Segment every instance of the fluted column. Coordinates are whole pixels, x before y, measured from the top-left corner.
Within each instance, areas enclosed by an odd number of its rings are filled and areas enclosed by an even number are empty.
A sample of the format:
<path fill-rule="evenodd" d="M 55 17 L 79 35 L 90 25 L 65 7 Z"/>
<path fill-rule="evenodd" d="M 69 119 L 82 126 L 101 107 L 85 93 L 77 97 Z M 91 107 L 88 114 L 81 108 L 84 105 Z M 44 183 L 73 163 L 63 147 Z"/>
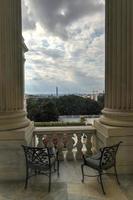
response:
<path fill-rule="evenodd" d="M 105 71 L 105 107 L 103 111 L 103 115 L 100 119 L 101 122 L 108 125 L 117 126 L 133 126 L 133 0 L 106 0 L 106 29 L 105 33 L 106 37 L 106 53 L 105 60 L 106 58 Z"/>
<path fill-rule="evenodd" d="M 23 52 L 22 37 L 21 14 L 21 0 L 0 0 L 0 131 L 5 130 L 10 130 L 27 127 L 29 125 L 29 121 L 26 117 L 26 114 L 24 110 L 24 75 Z"/>

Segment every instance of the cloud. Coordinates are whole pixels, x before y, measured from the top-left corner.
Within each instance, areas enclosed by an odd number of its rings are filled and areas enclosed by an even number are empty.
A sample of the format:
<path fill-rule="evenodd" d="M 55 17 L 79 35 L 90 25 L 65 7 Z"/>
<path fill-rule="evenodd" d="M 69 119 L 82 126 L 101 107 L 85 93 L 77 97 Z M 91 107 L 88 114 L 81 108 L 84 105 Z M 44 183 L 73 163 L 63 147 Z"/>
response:
<path fill-rule="evenodd" d="M 22 0 L 22 20 L 23 18 L 22 23 L 23 30 L 27 30 L 34 29 L 36 26 L 36 24 L 33 18 L 33 16 L 29 10 L 28 6 L 26 5 L 26 1 Z"/>
<path fill-rule="evenodd" d="M 29 10 L 29 12 L 37 21 L 38 22 L 46 29 L 51 33 L 58 36 L 64 38 L 62 39 L 66 39 L 68 38 L 68 34 L 67 27 L 74 22 L 86 16 L 87 14 L 90 18 L 91 17 L 102 12 L 104 8 L 103 3 L 99 1 L 95 0 L 82 0 L 84 1 L 78 0 L 53 0 L 55 1 L 47 0 L 25 0 L 25 4 L 26 4 Z"/>
<path fill-rule="evenodd" d="M 84 92 L 88 93 L 94 89 L 95 90 L 104 91 L 104 59 L 105 55 L 104 48 L 104 1 L 96 0 L 56 0 L 52 1 L 44 0 L 25 0 L 26 9 L 24 14 L 28 11 L 27 29 L 23 27 L 23 35 L 30 52 L 26 53 L 26 62 L 25 66 L 26 76 L 25 75 L 26 83 L 26 93 L 47 93 L 54 92 L 57 85 L 60 93 L 78 93 Z M 29 16 L 33 16 L 32 20 L 34 25 L 29 21 Z M 25 25 L 26 18 L 23 19 Z M 31 25 L 28 27 L 28 23 Z"/>

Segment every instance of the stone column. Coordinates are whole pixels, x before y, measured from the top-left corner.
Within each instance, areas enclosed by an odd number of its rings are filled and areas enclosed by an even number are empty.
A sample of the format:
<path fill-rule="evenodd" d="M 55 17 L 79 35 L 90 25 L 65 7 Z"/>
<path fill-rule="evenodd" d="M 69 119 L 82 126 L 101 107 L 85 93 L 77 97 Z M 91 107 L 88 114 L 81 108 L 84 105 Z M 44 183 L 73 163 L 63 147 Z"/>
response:
<path fill-rule="evenodd" d="M 23 40 L 22 42 L 21 9 L 21 0 L 0 0 L 0 130 L 10 130 L 22 128 L 29 126 L 29 121 L 26 117 L 26 114 L 23 108 L 24 108 L 24 72 L 22 50 L 22 46 Z"/>
<path fill-rule="evenodd" d="M 21 15 L 21 0 L 0 0 L 0 153 L 0 175 L 1 179 L 20 179 L 24 177 L 25 163 L 23 152 L 20 144 L 26 144 L 31 142 L 32 133 L 33 129 L 32 123 L 27 119 L 26 114 L 24 110 L 24 59 L 23 54 L 25 50 L 24 49 L 22 36 Z"/>
<path fill-rule="evenodd" d="M 106 55 L 105 60 L 106 58 L 105 75 L 105 107 L 103 111 L 103 117 L 101 117 L 100 121 L 105 124 L 116 126 L 133 126 L 133 0 L 106 0 Z"/>
<path fill-rule="evenodd" d="M 105 59 L 105 107 L 103 111 L 103 115 L 101 116 L 100 120 L 95 122 L 95 126 L 97 130 L 98 142 L 98 146 L 107 145 L 115 143 L 122 140 L 123 142 L 120 153 L 119 167 L 121 172 L 133 172 L 133 159 L 131 155 L 133 154 L 133 0 L 106 0 L 105 15 L 106 28 L 105 31 L 105 48 L 106 52 Z"/>

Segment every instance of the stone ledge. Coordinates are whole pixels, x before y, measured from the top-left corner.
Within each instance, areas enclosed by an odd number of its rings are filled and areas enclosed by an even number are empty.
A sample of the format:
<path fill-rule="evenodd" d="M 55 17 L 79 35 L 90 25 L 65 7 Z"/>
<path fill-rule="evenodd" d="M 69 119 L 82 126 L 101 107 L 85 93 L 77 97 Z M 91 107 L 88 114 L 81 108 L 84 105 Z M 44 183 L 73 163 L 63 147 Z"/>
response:
<path fill-rule="evenodd" d="M 46 132 L 48 134 L 52 133 L 50 132 L 54 133 L 53 132 L 57 134 L 59 134 L 63 132 L 67 133 L 69 132 L 71 133 L 76 131 L 77 132 L 82 132 L 80 131 L 95 133 L 96 131 L 95 127 L 91 126 L 65 126 L 61 127 L 37 127 L 34 129 L 34 133 L 41 134 L 44 132 Z"/>

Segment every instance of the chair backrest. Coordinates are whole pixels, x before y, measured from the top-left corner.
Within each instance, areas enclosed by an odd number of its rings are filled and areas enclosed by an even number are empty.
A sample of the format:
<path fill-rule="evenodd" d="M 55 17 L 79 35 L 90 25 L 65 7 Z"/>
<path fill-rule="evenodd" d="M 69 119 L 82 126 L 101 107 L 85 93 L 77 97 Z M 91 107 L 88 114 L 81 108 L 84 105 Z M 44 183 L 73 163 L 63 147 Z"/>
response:
<path fill-rule="evenodd" d="M 111 146 L 105 147 L 100 150 L 101 152 L 100 167 L 102 170 L 105 170 L 110 168 L 114 166 L 115 166 L 116 162 L 116 154 L 120 145 L 122 142 L 120 142 L 116 144 Z"/>
<path fill-rule="evenodd" d="M 27 146 L 22 145 L 22 146 L 24 150 L 26 160 L 26 164 L 30 164 L 31 166 L 31 164 L 44 165 L 49 165 L 50 163 L 50 157 L 48 148 L 33 147 Z"/>

